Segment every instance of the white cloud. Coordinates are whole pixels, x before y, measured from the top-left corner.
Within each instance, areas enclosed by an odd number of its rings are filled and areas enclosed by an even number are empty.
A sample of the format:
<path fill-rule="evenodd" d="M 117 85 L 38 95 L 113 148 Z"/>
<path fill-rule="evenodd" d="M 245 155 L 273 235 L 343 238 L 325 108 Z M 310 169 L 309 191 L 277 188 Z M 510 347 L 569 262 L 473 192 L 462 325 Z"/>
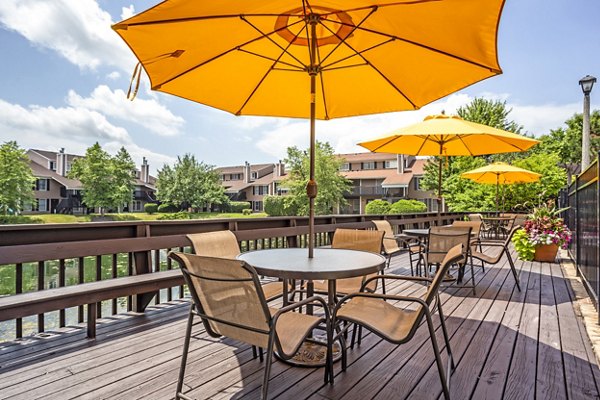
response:
<path fill-rule="evenodd" d="M 71 107 L 79 107 L 100 112 L 106 115 L 135 123 L 140 125 L 152 132 L 162 136 L 172 136 L 177 135 L 184 122 L 183 118 L 175 115 L 165 107 L 153 99 L 148 100 L 137 98 L 132 101 L 128 100 L 124 91 L 120 90 L 111 91 L 111 89 L 104 85 L 100 85 L 94 89 L 90 97 L 84 98 L 71 90 L 68 95 L 67 102 Z"/>
<path fill-rule="evenodd" d="M 166 164 L 174 164 L 177 158 L 154 152 L 148 149 L 139 146 L 134 143 L 131 143 L 124 146 L 138 167 L 140 166 L 144 157 L 147 159 L 150 169 L 150 173 L 156 177 L 157 170 L 162 168 Z M 107 142 L 102 145 L 104 150 L 111 154 L 115 155 L 124 144 L 117 142 Z"/>
<path fill-rule="evenodd" d="M 107 74 L 106 78 L 110 80 L 116 80 L 120 78 L 121 76 L 121 75 L 118 71 L 114 71 L 108 74 Z"/>
<path fill-rule="evenodd" d="M 132 4 L 127 7 L 122 7 L 121 18 L 122 20 L 127 19 L 133 16 L 135 13 L 134 5 Z"/>
<path fill-rule="evenodd" d="M 125 44 L 110 27 L 113 22 L 110 15 L 99 7 L 95 0 L 1 0 L 0 5 L 0 23 L 8 29 L 19 33 L 29 40 L 32 44 L 55 51 L 66 59 L 80 68 L 94 70 L 101 65 L 115 66 L 125 71 L 132 71 L 135 64 L 135 58 Z"/>

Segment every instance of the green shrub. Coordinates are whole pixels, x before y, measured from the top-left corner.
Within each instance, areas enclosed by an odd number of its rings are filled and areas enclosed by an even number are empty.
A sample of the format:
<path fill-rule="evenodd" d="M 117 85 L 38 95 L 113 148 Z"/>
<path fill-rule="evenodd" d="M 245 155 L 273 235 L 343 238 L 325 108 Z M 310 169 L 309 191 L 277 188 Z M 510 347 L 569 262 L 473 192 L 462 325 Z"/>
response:
<path fill-rule="evenodd" d="M 365 210 L 366 214 L 388 214 L 390 210 L 391 204 L 387 201 L 379 199 L 371 201 L 366 205 Z"/>
<path fill-rule="evenodd" d="M 165 203 L 158 206 L 158 212 L 163 213 L 171 213 L 178 212 L 179 210 L 179 208 L 172 204 L 168 203 Z"/>
<path fill-rule="evenodd" d="M 252 209 L 246 208 L 247 209 L 243 209 L 242 212 L 243 215 L 251 215 L 252 213 Z"/>
<path fill-rule="evenodd" d="M 144 206 L 144 211 L 148 214 L 152 214 L 156 213 L 158 209 L 158 205 L 154 203 L 146 203 Z"/>
<path fill-rule="evenodd" d="M 0 224 L 38 224 L 43 223 L 43 220 L 38 218 L 20 215 L 0 215 Z"/>
<path fill-rule="evenodd" d="M 157 218 L 157 220 L 177 220 L 188 219 L 192 219 L 192 214 L 189 213 L 185 211 L 179 211 L 181 212 L 165 214 Z"/>
<path fill-rule="evenodd" d="M 389 214 L 399 214 L 416 213 L 427 212 L 427 206 L 423 203 L 417 200 L 399 200 L 392 204 L 389 211 Z"/>
<path fill-rule="evenodd" d="M 519 258 L 520 259 L 526 261 L 531 261 L 534 259 L 535 251 L 535 247 L 530 240 L 528 234 L 525 229 L 518 229 L 514 234 L 512 240 Z"/>
<path fill-rule="evenodd" d="M 241 213 L 245 209 L 251 208 L 251 206 L 250 202 L 244 201 L 233 201 L 229 203 L 229 212 L 236 213 Z"/>
<path fill-rule="evenodd" d="M 292 197 L 278 196 L 265 196 L 263 200 L 264 212 L 271 216 L 290 216 L 297 215 L 297 207 L 294 203 L 290 201 Z"/>

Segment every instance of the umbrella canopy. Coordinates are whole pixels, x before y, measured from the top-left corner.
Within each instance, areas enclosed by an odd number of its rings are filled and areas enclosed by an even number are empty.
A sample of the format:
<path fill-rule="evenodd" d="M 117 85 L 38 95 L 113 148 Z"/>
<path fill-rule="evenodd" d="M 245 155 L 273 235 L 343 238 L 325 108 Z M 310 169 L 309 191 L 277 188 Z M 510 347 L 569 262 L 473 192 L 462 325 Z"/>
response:
<path fill-rule="evenodd" d="M 496 162 L 486 166 L 469 171 L 461 174 L 461 177 L 469 179 L 479 183 L 492 184 L 496 184 L 496 205 L 497 211 L 499 206 L 499 185 L 502 184 L 527 183 L 538 181 L 542 175 L 538 173 L 517 167 L 501 162 Z"/>
<path fill-rule="evenodd" d="M 311 118 L 311 171 L 307 191 L 311 200 L 309 224 L 309 256 L 313 256 L 313 206 L 316 187 L 314 180 L 314 120 L 366 114 L 415 109 L 476 82 L 501 73 L 497 58 L 497 31 L 504 0 L 313 0 L 267 0 L 257 1 L 239 0 L 205 1 L 170 0 L 112 26 L 134 52 L 149 77 L 152 89 L 172 94 L 236 114 Z"/>
<path fill-rule="evenodd" d="M 464 120 L 458 116 L 441 115 L 427 116 L 422 122 L 399 129 L 383 137 L 358 144 L 374 152 L 380 152 L 428 156 L 473 156 L 502 153 L 525 151 L 540 141 L 510 132 L 498 129 L 485 125 Z M 440 161 L 438 175 L 438 207 L 440 206 L 442 193 L 441 185 L 442 165 Z"/>

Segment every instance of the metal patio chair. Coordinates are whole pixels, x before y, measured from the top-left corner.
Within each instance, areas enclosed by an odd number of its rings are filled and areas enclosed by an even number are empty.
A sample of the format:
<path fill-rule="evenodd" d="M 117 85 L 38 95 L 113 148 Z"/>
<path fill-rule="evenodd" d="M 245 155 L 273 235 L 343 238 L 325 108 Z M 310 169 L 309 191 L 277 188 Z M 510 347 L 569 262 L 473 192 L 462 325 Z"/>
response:
<path fill-rule="evenodd" d="M 267 400 L 269 379 L 274 348 L 280 358 L 289 359 L 295 355 L 303 341 L 312 334 L 312 330 L 325 323 L 327 335 L 327 350 L 324 381 L 332 381 L 332 347 L 329 310 L 324 300 L 317 295 L 279 309 L 269 308 L 259 278 L 253 267 L 242 261 L 223 258 L 199 256 L 193 254 L 171 252 L 169 256 L 180 264 L 184 278 L 189 288 L 192 299 L 187 325 L 176 395 L 176 399 L 191 399 L 182 392 L 190 340 L 195 316 L 200 318 L 208 334 L 212 337 L 220 337 L 225 336 L 254 346 L 267 349 L 262 388 L 262 398 Z M 324 312 L 324 317 L 292 312 L 309 304 L 321 306 Z"/>
<path fill-rule="evenodd" d="M 387 259 L 386 268 L 390 267 L 390 264 L 392 257 L 399 255 L 405 252 L 407 250 L 400 247 L 397 239 L 394 233 L 391 225 L 389 221 L 385 220 L 374 220 L 370 221 L 375 225 L 377 231 L 384 231 L 383 242 L 383 253 Z M 414 275 L 412 266 L 411 262 L 411 274 Z"/>
<path fill-rule="evenodd" d="M 415 277 L 391 275 L 379 275 L 369 280 L 406 280 L 431 283 L 423 297 L 416 297 L 368 293 L 363 292 L 350 294 L 342 298 L 335 308 L 332 317 L 332 322 L 335 326 L 338 321 L 357 324 L 370 330 L 385 340 L 398 345 L 408 342 L 413 338 L 421 322 L 425 319 L 428 329 L 445 398 L 450 399 L 449 390 L 451 371 L 455 368 L 439 294 L 439 287 L 451 264 L 461 260 L 464 256 L 462 245 L 458 244 L 449 250 L 443 259 L 433 279 L 422 277 Z M 432 316 L 435 311 L 436 305 L 448 354 L 448 372 L 445 373 L 433 323 Z M 391 304 L 391 301 L 406 302 L 415 304 L 417 309 L 403 309 Z M 347 364 L 345 351 L 342 351 L 342 369 L 346 370 Z M 336 334 L 341 338 L 344 332 Z M 349 323 L 344 329 L 348 329 Z"/>

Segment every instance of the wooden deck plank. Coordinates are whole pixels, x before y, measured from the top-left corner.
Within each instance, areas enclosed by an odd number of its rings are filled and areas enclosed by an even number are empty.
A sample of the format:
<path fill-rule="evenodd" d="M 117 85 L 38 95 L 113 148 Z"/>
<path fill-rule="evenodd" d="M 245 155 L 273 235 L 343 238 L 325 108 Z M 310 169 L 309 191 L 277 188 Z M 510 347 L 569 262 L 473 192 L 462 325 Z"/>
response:
<path fill-rule="evenodd" d="M 502 398 L 519 400 L 534 399 L 536 391 L 537 344 L 539 329 L 540 293 L 540 280 L 541 264 L 538 262 L 534 262 L 530 274 L 527 290 L 522 318 L 520 323 L 507 378 Z"/>
<path fill-rule="evenodd" d="M 545 262 L 541 264 L 540 322 L 538 342 L 538 359 L 536 383 L 536 398 L 549 399 L 567 399 L 566 383 L 565 379 L 559 326 L 552 278 L 549 264 Z"/>
<path fill-rule="evenodd" d="M 505 314 L 499 326 L 491 348 L 479 374 L 475 389 L 468 398 L 477 399 L 486 399 L 493 400 L 502 398 L 503 390 L 508 372 L 514 346 L 518 333 L 518 329 L 521 321 L 531 268 L 532 264 L 520 262 L 517 266 L 521 265 L 520 283 L 522 288 L 521 292 L 513 291 L 513 296 L 507 307 Z"/>
<path fill-rule="evenodd" d="M 600 393 L 596 385 L 593 370 L 594 372 L 595 359 L 590 360 L 588 353 L 584 350 L 591 346 L 585 331 L 581 331 L 578 321 L 573 311 L 573 304 L 568 290 L 569 282 L 565 278 L 560 265 L 556 264 L 550 264 L 556 303 L 556 310 L 560 329 L 562 350 L 564 365 L 567 395 L 569 399 L 574 400 L 600 398 Z"/>

